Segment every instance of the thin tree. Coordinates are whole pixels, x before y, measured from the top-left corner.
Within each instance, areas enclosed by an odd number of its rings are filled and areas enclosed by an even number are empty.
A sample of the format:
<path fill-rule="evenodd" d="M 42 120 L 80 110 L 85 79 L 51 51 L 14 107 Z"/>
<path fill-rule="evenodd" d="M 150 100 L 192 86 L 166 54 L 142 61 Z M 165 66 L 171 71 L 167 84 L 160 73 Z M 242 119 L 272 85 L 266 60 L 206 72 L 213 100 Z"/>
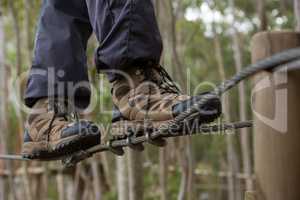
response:
<path fill-rule="evenodd" d="M 24 18 L 25 26 L 26 36 L 26 40 L 27 58 L 28 62 L 31 62 L 32 56 L 33 43 L 32 30 L 32 11 L 33 1 L 31 0 L 23 0 L 24 5 L 25 9 L 24 11 L 25 15 L 25 20 Z"/>
<path fill-rule="evenodd" d="M 215 23 L 213 24 L 214 38 L 214 46 L 216 54 L 216 57 L 219 75 L 222 81 L 226 80 L 225 68 L 224 67 L 224 62 L 219 36 L 215 28 Z M 232 160 L 237 157 L 232 154 L 236 154 L 234 150 L 233 137 L 232 135 L 226 135 L 227 155 L 227 157 L 229 168 L 231 172 L 235 171 L 234 168 L 235 168 L 232 161 Z M 226 93 L 222 99 L 223 110 L 224 114 L 224 118 L 226 122 L 230 122 L 231 121 L 230 112 L 229 97 Z M 235 182 L 234 178 L 231 173 L 231 175 L 227 177 L 228 197 L 229 200 L 235 199 Z"/>
<path fill-rule="evenodd" d="M 248 177 L 250 177 L 246 179 L 246 190 L 248 191 L 252 191 L 253 189 L 253 182 L 251 178 L 252 172 L 251 151 L 249 137 L 249 133 L 248 129 L 242 129 L 240 132 L 240 139 L 242 154 L 243 170 L 244 174 Z M 242 51 L 240 45 L 239 33 L 238 32 L 235 26 L 235 20 L 231 25 L 232 35 L 231 33 L 232 43 L 232 47 L 234 54 L 234 59 L 236 70 L 237 72 L 242 70 Z M 239 114 L 240 120 L 245 121 L 247 118 L 246 95 L 245 85 L 244 83 L 240 83 L 238 87 L 239 99 Z M 235 8 L 234 0 L 229 0 L 229 7 L 234 20 L 236 19 Z"/>
<path fill-rule="evenodd" d="M 186 73 L 185 67 L 182 60 L 182 56 L 179 50 L 179 44 L 178 39 L 180 35 L 176 28 L 177 18 L 183 16 L 184 10 L 182 1 L 178 0 L 175 1 L 169 0 L 164 4 L 165 8 L 164 10 L 168 10 L 170 19 L 169 24 L 169 29 L 168 33 L 170 40 L 169 42 L 170 44 L 173 68 L 175 73 L 175 77 L 183 88 L 183 92 L 188 92 L 186 91 L 187 85 L 187 81 L 185 77 Z M 178 140 L 180 148 L 178 148 L 178 158 L 181 169 L 181 179 L 180 188 L 177 200 L 189 199 L 187 200 L 192 199 L 193 195 L 193 190 L 194 164 L 192 148 L 192 142 L 190 137 L 185 137 Z M 177 5 L 176 10 L 174 5 Z"/>
<path fill-rule="evenodd" d="M 121 157 L 116 157 L 116 172 L 117 184 L 117 188 L 118 200 L 129 200 L 128 187 L 128 174 L 127 161 L 126 163 L 127 158 L 125 157 L 128 155 L 125 155 Z"/>
<path fill-rule="evenodd" d="M 91 161 L 90 165 L 91 165 L 93 177 L 93 188 L 95 199 L 100 200 L 104 199 L 103 198 L 103 186 L 101 182 L 100 183 L 101 177 L 100 179 L 101 173 L 100 175 L 101 171 L 99 169 L 99 161 L 98 163 L 97 159 L 93 158 Z"/>
<path fill-rule="evenodd" d="M 161 148 L 163 149 L 159 149 L 159 181 L 160 195 L 160 199 L 162 200 L 166 200 L 168 199 L 167 182 L 168 167 L 167 160 L 167 148 Z M 163 7 L 163 1 L 155 0 L 153 0 L 153 3 L 155 8 L 157 21 L 162 35 L 166 32 L 164 24 L 165 18 L 163 11 L 162 13 L 161 11 Z M 164 62 L 166 58 L 165 57 L 165 53 L 163 53 L 162 58 L 162 62 Z M 164 35 L 163 38 L 165 38 Z"/>
<path fill-rule="evenodd" d="M 233 200 L 236 199 L 236 195 L 237 189 L 234 174 L 238 172 L 239 165 L 238 158 L 234 143 L 234 135 L 230 134 L 226 134 L 226 149 L 228 168 L 230 172 L 227 177 L 227 181 L 228 197 L 229 200 Z M 214 46 L 216 54 L 216 58 L 218 70 L 219 75 L 222 81 L 226 80 L 226 75 L 225 71 L 224 60 L 222 52 L 221 44 L 219 36 L 216 30 L 216 24 L 214 21 L 212 25 L 214 36 Z M 229 99 L 229 95 L 228 94 L 224 94 L 222 100 L 223 110 L 224 114 L 224 118 L 226 122 L 230 122 L 231 120 Z"/>
<path fill-rule="evenodd" d="M 268 21 L 267 17 L 266 6 L 266 0 L 257 0 L 255 2 L 256 4 L 256 8 L 258 17 L 260 22 L 259 29 L 260 31 L 264 31 L 267 30 Z M 294 0 L 296 1 L 298 0 Z"/>
<path fill-rule="evenodd" d="M 17 9 L 15 3 L 17 1 L 11 1 L 9 0 L 8 3 L 9 8 L 13 21 L 13 25 L 16 41 L 16 56 L 17 62 L 16 60 L 17 74 L 18 76 L 21 72 L 22 64 L 22 53 L 21 48 L 22 50 L 21 43 L 21 37 L 20 22 Z"/>
<path fill-rule="evenodd" d="M 140 152 L 135 151 L 131 149 L 129 149 L 128 152 L 128 169 L 129 195 L 129 199 L 132 200 L 138 200 L 143 199 L 144 193 L 143 174 L 143 162 L 142 155 L 144 155 Z"/>
<path fill-rule="evenodd" d="M 20 22 L 18 13 L 16 5 L 16 1 L 8 1 L 8 7 L 12 18 L 13 24 L 13 30 L 14 28 L 16 47 L 15 45 L 16 53 L 16 74 L 18 77 L 21 73 L 22 69 L 22 53 L 21 48 L 22 50 L 21 39 L 21 33 Z M 32 188 L 32 184 L 28 174 L 27 169 L 28 168 L 27 163 L 22 163 L 24 170 L 23 180 L 25 192 L 26 199 L 29 200 L 33 199 Z M 16 106 L 16 113 L 18 118 L 19 130 L 19 139 L 21 139 L 24 131 L 23 128 L 24 121 L 22 113 L 18 108 L 18 106 Z M 21 92 L 18 90 L 13 91 L 16 92 L 15 96 L 19 98 L 20 102 Z M 21 85 L 18 86 L 21 87 Z"/>
<path fill-rule="evenodd" d="M 58 172 L 57 176 L 56 174 L 57 190 L 58 196 L 58 200 L 64 200 L 65 198 L 65 189 L 64 176 L 62 172 Z"/>
<path fill-rule="evenodd" d="M 6 113 L 4 109 L 5 109 L 4 101 L 5 93 L 4 95 L 5 87 L 5 76 L 6 72 L 4 59 L 4 46 L 3 42 L 5 41 L 4 38 L 3 14 L 0 6 L 0 55 L 0 79 L 1 83 L 0 84 L 1 88 L 0 93 L 0 124 L 1 130 L 5 131 L 6 130 L 5 116 L 2 116 Z M 6 199 L 5 186 L 5 180 L 2 175 L 0 179 L 0 200 L 2 200 Z M 0 134 L 0 153 L 4 153 L 6 148 L 6 143 L 5 145 L 6 140 L 4 134 L 6 133 L 2 132 Z M 5 164 L 2 160 L 0 163 L 0 168 L 1 172 L 4 172 L 5 168 Z M 2 1 L 0 1 L 1 5 L 2 7 Z"/>
<path fill-rule="evenodd" d="M 294 10 L 296 22 L 296 31 L 300 31 L 300 0 L 294 0 Z"/>
<path fill-rule="evenodd" d="M 0 88 L 0 131 L 1 129 L 0 138 L 0 149 L 1 153 L 6 154 L 8 153 L 8 144 L 7 146 L 8 138 L 8 132 L 7 109 L 8 101 L 7 96 L 8 98 L 7 81 L 8 83 L 7 75 L 7 71 L 5 61 L 5 47 L 4 43 L 5 39 L 5 33 L 3 19 L 2 7 L 3 3 L 2 0 L 0 0 Z M 10 194 L 13 199 L 17 199 L 16 194 L 14 191 L 14 186 L 13 167 L 13 163 L 10 161 L 6 161 L 4 166 L 8 172 L 9 176 L 8 177 L 8 183 L 9 189 L 8 191 L 4 189 L 5 181 L 0 179 L 2 188 L 0 188 L 1 189 L 3 189 L 2 194 L 7 194 L 8 196 L 7 192 L 10 191 Z M 0 196 L 4 200 L 7 196 L 3 195 L 5 196 Z"/>
<path fill-rule="evenodd" d="M 167 149 L 165 148 L 159 150 L 159 173 L 160 191 L 160 199 L 162 200 L 166 200 L 168 199 L 167 184 L 167 174 L 168 166 L 166 158 L 166 155 Z"/>

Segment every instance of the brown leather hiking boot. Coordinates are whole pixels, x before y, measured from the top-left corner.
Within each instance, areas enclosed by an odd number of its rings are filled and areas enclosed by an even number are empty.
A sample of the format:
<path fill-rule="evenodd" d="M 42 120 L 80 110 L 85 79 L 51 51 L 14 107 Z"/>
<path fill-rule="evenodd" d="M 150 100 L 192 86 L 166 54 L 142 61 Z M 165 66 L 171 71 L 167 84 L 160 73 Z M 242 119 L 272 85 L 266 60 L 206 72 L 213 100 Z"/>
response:
<path fill-rule="evenodd" d="M 135 127 L 135 132 L 142 132 L 141 130 L 146 128 L 145 119 L 151 128 L 158 128 L 159 126 L 172 120 L 181 113 L 185 111 L 196 102 L 204 97 L 201 95 L 193 97 L 182 94 L 173 82 L 171 78 L 163 68 L 159 66 L 160 67 L 150 67 L 145 69 L 137 67 L 131 68 L 124 76 L 120 77 L 112 83 L 112 91 L 113 101 L 115 106 L 113 114 L 113 134 L 118 135 L 123 135 L 127 128 Z M 216 95 L 205 105 L 201 109 L 201 111 L 208 111 L 207 114 L 199 114 L 199 116 L 193 117 L 189 123 L 193 123 L 196 119 L 198 124 L 211 122 L 221 115 L 221 104 L 219 99 Z"/>
<path fill-rule="evenodd" d="M 65 112 L 66 108 L 65 104 L 57 101 L 50 103 L 48 99 L 41 99 L 33 106 L 33 112 L 29 114 L 25 127 L 24 142 L 22 152 L 22 156 L 28 159 L 51 160 L 59 159 L 65 156 L 81 150 L 85 150 L 98 144 L 100 144 L 100 132 L 97 126 L 91 122 L 85 121 L 70 122 L 70 114 Z"/>

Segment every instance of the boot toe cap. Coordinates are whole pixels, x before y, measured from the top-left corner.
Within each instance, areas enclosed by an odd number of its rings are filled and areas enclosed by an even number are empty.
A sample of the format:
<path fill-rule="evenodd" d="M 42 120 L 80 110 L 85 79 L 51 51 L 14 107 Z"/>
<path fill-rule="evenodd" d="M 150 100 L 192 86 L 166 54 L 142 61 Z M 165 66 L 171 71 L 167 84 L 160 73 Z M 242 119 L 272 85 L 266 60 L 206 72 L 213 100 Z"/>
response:
<path fill-rule="evenodd" d="M 221 103 L 219 97 L 215 96 L 212 95 L 208 101 L 200 108 L 199 107 L 199 111 L 200 115 L 214 116 L 218 117 L 221 113 L 222 108 Z M 176 117 L 187 110 L 196 103 L 200 101 L 206 94 L 200 94 L 202 95 L 192 97 L 189 99 L 184 101 L 177 104 L 172 107 L 173 116 Z"/>

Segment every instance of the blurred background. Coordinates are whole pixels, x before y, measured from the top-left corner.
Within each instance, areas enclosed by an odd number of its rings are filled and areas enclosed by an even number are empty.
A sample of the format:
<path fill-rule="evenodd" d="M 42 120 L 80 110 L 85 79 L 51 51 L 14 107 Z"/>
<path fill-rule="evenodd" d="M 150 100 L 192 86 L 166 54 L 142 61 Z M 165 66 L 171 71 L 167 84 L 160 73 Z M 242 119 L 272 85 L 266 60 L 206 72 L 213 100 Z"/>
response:
<path fill-rule="evenodd" d="M 64 170 L 60 162 L 45 163 L 35 162 L 0 161 L 0 200 L 38 200 L 42 199 L 76 200 L 102 200 L 138 200 L 142 199 L 181 200 L 242 200 L 246 191 L 251 191 L 255 186 L 255 178 L 253 174 L 253 153 L 251 128 L 239 131 L 170 139 L 166 148 L 161 149 L 147 145 L 143 154 L 128 150 L 125 156 L 117 157 L 110 153 L 101 153 L 81 163 L 75 168 Z M 204 91 L 230 77 L 250 62 L 250 39 L 257 31 L 294 29 L 296 22 L 294 15 L 294 6 L 291 0 L 187 0 L 154 0 L 157 17 L 164 42 L 164 51 L 162 63 L 182 89 L 188 93 Z M 25 77 L 30 66 L 34 44 L 34 38 L 41 0 L 0 0 L 0 143 L 0 154 L 18 154 L 22 148 L 23 126 L 26 114 L 19 104 L 26 81 Z M 109 85 L 103 75 L 98 76 L 94 67 L 93 53 L 97 46 L 97 40 L 91 37 L 87 53 L 91 83 L 95 86 L 93 97 L 98 107 L 86 117 L 104 125 L 110 124 L 111 113 L 107 112 L 112 105 Z M 251 119 L 250 95 L 250 85 L 246 81 L 223 98 L 224 110 L 222 121 L 237 121 Z"/>

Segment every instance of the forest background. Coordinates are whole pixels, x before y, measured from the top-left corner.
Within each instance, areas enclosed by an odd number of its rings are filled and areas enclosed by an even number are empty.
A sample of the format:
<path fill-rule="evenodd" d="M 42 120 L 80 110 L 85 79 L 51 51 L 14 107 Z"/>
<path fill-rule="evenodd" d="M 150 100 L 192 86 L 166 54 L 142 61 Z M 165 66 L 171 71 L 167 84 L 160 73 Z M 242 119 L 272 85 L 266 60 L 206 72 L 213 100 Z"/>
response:
<path fill-rule="evenodd" d="M 255 178 L 253 174 L 253 138 L 251 128 L 238 131 L 169 139 L 167 148 L 161 149 L 147 145 L 143 154 L 128 150 L 125 156 L 117 157 L 109 153 L 102 153 L 80 164 L 75 168 L 64 170 L 59 162 L 49 163 L 32 162 L 26 163 L 0 161 L 0 200 L 33 200 L 46 199 L 73 200 L 112 199 L 125 200 L 156 199 L 167 200 L 171 199 L 186 200 L 198 199 L 203 200 L 242 200 L 246 191 L 251 191 L 255 186 Z M 292 30 L 297 26 L 295 14 L 299 14 L 295 3 L 291 0 L 154 0 L 157 17 L 164 42 L 163 65 L 185 92 L 190 93 L 205 91 L 241 70 L 246 65 L 250 63 L 250 47 L 251 37 L 259 31 L 272 30 Z M 21 148 L 26 110 L 19 108 L 27 74 L 31 64 L 34 45 L 34 38 L 41 2 L 40 0 L 0 0 L 0 153 L 18 153 Z M 109 84 L 103 75 L 96 75 L 93 56 L 98 44 L 95 37 L 91 37 L 87 51 L 90 79 L 95 88 L 93 96 L 97 104 L 97 108 L 87 116 L 100 124 L 109 125 L 111 118 L 111 113 L 104 110 L 112 107 Z M 221 120 L 225 122 L 252 119 L 250 100 L 251 85 L 246 81 L 223 98 L 223 115 Z"/>

